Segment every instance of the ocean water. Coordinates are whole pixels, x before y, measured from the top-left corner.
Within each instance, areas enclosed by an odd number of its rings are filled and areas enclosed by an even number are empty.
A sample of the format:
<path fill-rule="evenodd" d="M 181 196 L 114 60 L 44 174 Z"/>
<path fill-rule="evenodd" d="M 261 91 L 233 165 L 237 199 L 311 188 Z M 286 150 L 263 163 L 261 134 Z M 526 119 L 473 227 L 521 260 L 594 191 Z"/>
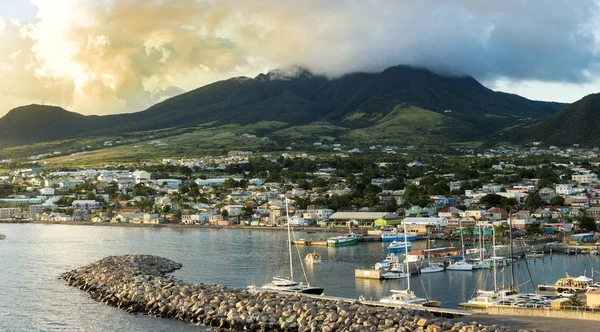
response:
<path fill-rule="evenodd" d="M 0 232 L 7 235 L 6 240 L 0 240 L 0 331 L 197 331 L 203 329 L 181 322 L 141 315 L 133 315 L 91 300 L 84 292 L 69 286 L 57 278 L 62 273 L 110 255 L 137 254 L 150 254 L 165 257 L 184 264 L 182 269 L 173 273 L 177 277 L 189 283 L 215 283 L 223 286 L 239 288 L 268 282 L 275 275 L 289 275 L 289 258 L 286 232 L 270 230 L 248 230 L 112 227 L 29 224 L 0 224 Z M 293 248 L 295 279 L 300 280 L 305 273 L 310 283 L 324 287 L 326 295 L 377 299 L 387 294 L 390 289 L 404 289 L 408 280 L 379 281 L 354 278 L 354 269 L 370 267 L 385 258 L 387 250 L 380 241 L 339 248 L 313 247 Z M 492 283 L 491 271 L 446 271 L 441 273 L 414 275 L 410 278 L 411 289 L 418 295 L 442 301 L 442 307 L 455 308 L 457 304 L 472 297 L 477 289 L 490 287 Z M 553 283 L 567 273 L 574 276 L 591 275 L 592 268 L 598 271 L 600 260 L 597 256 L 571 256 L 555 254 L 542 260 L 521 260 L 516 266 L 516 282 L 523 291 L 533 291 L 535 285 L 545 282 Z M 323 256 L 323 263 L 303 267 L 298 260 L 314 250 Z M 312 234 L 298 233 L 295 238 L 325 238 L 331 234 Z M 510 281 L 509 270 L 497 274 L 498 283 Z M 423 248 L 426 242 L 416 242 L 412 248 Z M 447 246 L 451 244 L 438 241 L 435 246 Z"/>

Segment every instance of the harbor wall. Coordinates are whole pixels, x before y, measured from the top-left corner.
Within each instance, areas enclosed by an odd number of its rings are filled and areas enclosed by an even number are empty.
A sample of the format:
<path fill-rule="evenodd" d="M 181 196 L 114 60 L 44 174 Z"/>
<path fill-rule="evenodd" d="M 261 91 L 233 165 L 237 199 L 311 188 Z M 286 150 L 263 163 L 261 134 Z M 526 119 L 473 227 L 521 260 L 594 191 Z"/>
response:
<path fill-rule="evenodd" d="M 488 315 L 509 316 L 534 317 L 563 318 L 596 321 L 600 321 L 600 312 L 569 310 L 532 309 L 509 307 L 489 307 L 487 311 Z"/>

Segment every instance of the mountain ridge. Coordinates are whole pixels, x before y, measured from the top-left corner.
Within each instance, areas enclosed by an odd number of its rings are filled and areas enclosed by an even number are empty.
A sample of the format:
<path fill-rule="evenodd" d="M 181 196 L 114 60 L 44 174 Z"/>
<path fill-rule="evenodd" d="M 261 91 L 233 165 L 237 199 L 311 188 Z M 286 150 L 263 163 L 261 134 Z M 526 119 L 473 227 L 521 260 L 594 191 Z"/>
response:
<path fill-rule="evenodd" d="M 447 125 L 439 130 L 452 130 L 451 126 L 460 124 L 461 139 L 481 139 L 490 134 L 532 119 L 543 119 L 557 112 L 563 105 L 558 103 L 534 101 L 516 95 L 493 91 L 487 88 L 470 76 L 443 76 L 426 69 L 399 65 L 388 68 L 379 73 L 350 73 L 334 79 L 315 74 L 303 68 L 280 69 L 258 75 L 254 78 L 236 77 L 212 83 L 167 99 L 139 112 L 101 116 L 86 116 L 59 108 L 43 115 L 43 105 L 31 105 L 12 110 L 0 119 L 0 148 L 68 138 L 93 135 L 97 136 L 171 128 L 192 127 L 208 123 L 222 124 L 235 123 L 242 125 L 264 121 L 276 121 L 285 123 L 289 126 L 304 125 L 318 121 L 325 121 L 337 126 L 352 128 L 366 128 L 377 125 L 377 119 L 384 117 L 400 105 L 434 112 L 448 118 Z M 354 117 L 358 121 L 349 121 Z"/>

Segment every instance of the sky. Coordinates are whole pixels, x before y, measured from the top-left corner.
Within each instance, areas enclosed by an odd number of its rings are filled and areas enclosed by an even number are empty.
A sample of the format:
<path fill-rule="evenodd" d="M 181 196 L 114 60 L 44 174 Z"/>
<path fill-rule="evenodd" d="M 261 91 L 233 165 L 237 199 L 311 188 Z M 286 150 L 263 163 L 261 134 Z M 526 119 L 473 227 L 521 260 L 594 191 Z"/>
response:
<path fill-rule="evenodd" d="M 600 6 L 597 0 L 508 0 L 498 1 L 476 0 L 437 1 L 357 0 L 69 0 L 0 0 L 0 117 L 14 107 L 35 103 L 58 105 L 68 110 L 86 114 L 107 114 L 140 111 L 161 100 L 215 81 L 237 76 L 253 76 L 277 68 L 301 66 L 332 78 L 354 71 L 378 72 L 388 67 L 401 64 L 425 67 L 444 75 L 471 75 L 491 89 L 519 94 L 530 99 L 566 102 L 573 102 L 591 93 L 600 92 Z"/>

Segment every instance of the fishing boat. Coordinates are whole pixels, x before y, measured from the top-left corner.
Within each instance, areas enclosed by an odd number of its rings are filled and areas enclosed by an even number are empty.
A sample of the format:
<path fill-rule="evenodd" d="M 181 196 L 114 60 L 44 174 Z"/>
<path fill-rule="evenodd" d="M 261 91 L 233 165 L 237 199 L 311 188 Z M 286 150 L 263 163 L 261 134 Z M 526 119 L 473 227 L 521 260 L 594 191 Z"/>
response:
<path fill-rule="evenodd" d="M 353 233 L 349 233 L 341 236 L 331 237 L 327 239 L 327 246 L 334 247 L 342 246 L 353 245 L 357 244 L 358 240 L 358 236 L 357 235 Z"/>
<path fill-rule="evenodd" d="M 2 240 L 6 238 L 6 236 L 2 233 L 0 233 L 0 240 Z"/>
<path fill-rule="evenodd" d="M 407 288 L 403 290 L 390 290 L 391 295 L 382 297 L 379 302 L 388 304 L 401 305 L 418 305 L 432 307 L 439 307 L 442 303 L 439 301 L 434 301 L 424 298 L 419 298 L 411 291 L 410 286 L 410 274 L 406 272 L 407 276 Z M 406 267 L 406 271 L 410 271 L 409 262 L 405 259 Z M 408 247 L 405 247 L 405 253 L 408 254 Z"/>
<path fill-rule="evenodd" d="M 322 258 L 320 254 L 315 252 L 311 253 L 310 253 L 305 257 L 305 261 L 308 263 L 318 263 L 322 262 Z"/>
<path fill-rule="evenodd" d="M 393 240 L 388 247 L 389 250 L 406 250 L 408 247 L 408 250 L 410 250 L 412 246 L 410 242 L 406 241 L 401 241 Z"/>
<path fill-rule="evenodd" d="M 273 277 L 272 282 L 265 284 L 261 287 L 261 290 L 266 291 L 288 292 L 293 293 L 297 293 L 314 294 L 319 295 L 323 293 L 324 289 L 320 287 L 311 286 L 308 282 L 306 284 L 294 280 L 294 278 L 291 232 L 289 217 L 288 201 L 286 199 L 286 215 L 287 221 L 288 243 L 289 258 L 290 272 L 290 276 L 281 277 L 281 276 Z M 256 286 L 249 286 L 249 290 L 256 290 Z M 303 278 L 307 280 L 306 273 Z M 302 266 L 302 261 L 300 258 L 300 263 Z M 302 269 L 304 272 L 304 267 Z"/>

